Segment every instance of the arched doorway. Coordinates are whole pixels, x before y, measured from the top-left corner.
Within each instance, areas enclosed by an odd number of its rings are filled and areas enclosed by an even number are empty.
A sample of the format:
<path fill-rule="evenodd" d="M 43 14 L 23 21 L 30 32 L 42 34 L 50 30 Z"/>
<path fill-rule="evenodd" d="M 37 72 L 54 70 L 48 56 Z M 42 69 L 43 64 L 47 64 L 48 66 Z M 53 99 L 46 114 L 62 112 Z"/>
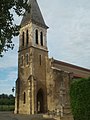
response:
<path fill-rule="evenodd" d="M 44 113 L 44 94 L 42 89 L 39 89 L 38 93 L 37 94 L 37 113 Z"/>

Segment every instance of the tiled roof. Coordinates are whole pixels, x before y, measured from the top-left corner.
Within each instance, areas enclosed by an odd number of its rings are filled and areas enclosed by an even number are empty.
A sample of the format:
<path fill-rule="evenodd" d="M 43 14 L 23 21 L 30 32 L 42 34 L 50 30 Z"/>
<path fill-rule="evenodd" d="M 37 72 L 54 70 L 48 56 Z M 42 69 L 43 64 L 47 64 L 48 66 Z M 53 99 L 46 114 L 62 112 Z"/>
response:
<path fill-rule="evenodd" d="M 85 68 L 78 66 L 68 63 L 61 61 L 60 61 L 53 59 L 53 63 L 55 63 L 59 65 L 59 64 L 65 66 L 77 69 L 85 71 L 90 72 L 90 69 Z"/>
<path fill-rule="evenodd" d="M 24 16 L 21 22 L 21 26 L 23 26 L 27 24 L 31 21 L 34 23 L 35 23 L 43 27 L 48 28 L 45 23 L 41 12 L 37 2 L 37 0 L 29 0 L 29 3 L 28 3 L 30 6 L 31 7 L 30 12 L 28 12 L 26 11 Z"/>

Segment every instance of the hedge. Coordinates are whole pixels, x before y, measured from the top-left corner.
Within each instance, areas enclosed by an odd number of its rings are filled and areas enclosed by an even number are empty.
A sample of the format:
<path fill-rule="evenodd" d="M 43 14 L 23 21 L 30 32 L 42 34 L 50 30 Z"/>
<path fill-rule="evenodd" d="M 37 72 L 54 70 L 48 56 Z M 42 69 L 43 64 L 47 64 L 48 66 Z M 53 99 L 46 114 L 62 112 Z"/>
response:
<path fill-rule="evenodd" d="M 71 82 L 70 93 L 71 105 L 72 111 L 74 118 L 74 120 L 90 120 L 90 78 L 86 79 L 83 79 L 73 80 L 72 84 Z"/>

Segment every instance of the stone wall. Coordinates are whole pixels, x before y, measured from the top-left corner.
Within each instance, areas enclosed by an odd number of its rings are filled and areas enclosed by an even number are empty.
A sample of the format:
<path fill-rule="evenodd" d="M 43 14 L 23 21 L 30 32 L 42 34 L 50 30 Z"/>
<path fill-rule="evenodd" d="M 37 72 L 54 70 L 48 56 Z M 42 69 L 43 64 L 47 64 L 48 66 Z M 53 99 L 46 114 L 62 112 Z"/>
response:
<path fill-rule="evenodd" d="M 52 59 L 53 68 L 54 67 L 60 69 L 69 73 L 73 73 L 73 77 L 74 76 L 78 78 L 86 78 L 90 77 L 90 70 L 88 69 L 87 69 L 77 66 L 67 63 L 60 61 L 59 61 Z"/>
<path fill-rule="evenodd" d="M 62 69 L 54 68 L 52 62 L 50 61 L 48 62 L 47 71 L 48 71 L 47 74 L 47 94 L 48 106 L 48 110 L 52 112 L 60 111 L 62 113 L 60 113 L 63 118 L 65 115 L 66 114 L 70 115 L 69 116 L 71 115 L 70 102 L 69 94 L 70 82 L 72 78 L 72 75 L 69 73 L 65 71 L 60 70 Z"/>

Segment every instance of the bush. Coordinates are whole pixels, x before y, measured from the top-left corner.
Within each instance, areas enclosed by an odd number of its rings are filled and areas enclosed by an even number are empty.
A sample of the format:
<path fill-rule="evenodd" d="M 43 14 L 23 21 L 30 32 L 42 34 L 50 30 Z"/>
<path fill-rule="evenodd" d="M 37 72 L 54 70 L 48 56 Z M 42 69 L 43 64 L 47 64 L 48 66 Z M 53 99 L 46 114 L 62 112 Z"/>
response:
<path fill-rule="evenodd" d="M 0 105 L 14 105 L 15 103 L 15 97 L 13 95 L 9 95 L 9 97 L 7 94 L 4 94 L 0 95 Z"/>
<path fill-rule="evenodd" d="M 70 91 L 71 105 L 72 111 L 74 118 L 74 120 L 90 120 L 90 78 L 86 79 L 82 79 L 74 80 L 71 85 Z"/>

